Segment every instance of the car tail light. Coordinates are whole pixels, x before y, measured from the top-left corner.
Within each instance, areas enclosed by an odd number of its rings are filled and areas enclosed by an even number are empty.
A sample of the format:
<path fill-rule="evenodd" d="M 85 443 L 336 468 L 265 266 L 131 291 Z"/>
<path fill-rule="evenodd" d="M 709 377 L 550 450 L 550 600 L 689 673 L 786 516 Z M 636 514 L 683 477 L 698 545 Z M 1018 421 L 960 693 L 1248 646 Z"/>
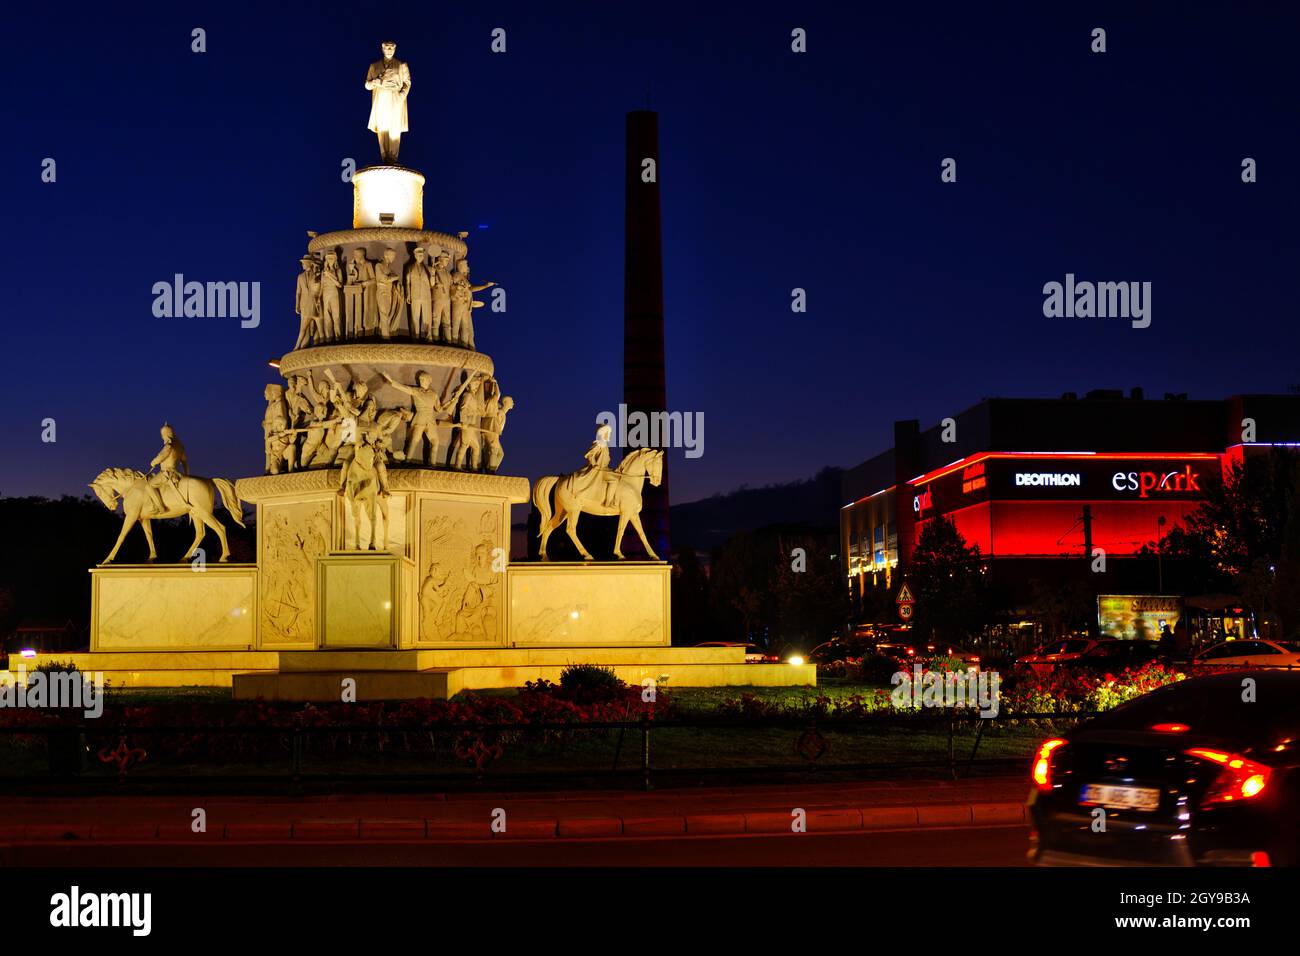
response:
<path fill-rule="evenodd" d="M 1238 755 L 1210 749 L 1197 748 L 1185 751 L 1189 755 L 1221 765 L 1220 773 L 1212 783 L 1202 799 L 1202 805 L 1236 802 L 1256 797 L 1265 790 L 1272 772 L 1269 767 Z"/>
<path fill-rule="evenodd" d="M 1165 733 L 1186 733 L 1190 728 L 1188 725 L 1180 723 L 1162 723 L 1151 726 L 1151 730 L 1156 732 Z"/>
<path fill-rule="evenodd" d="M 1051 755 L 1056 749 L 1065 745 L 1066 741 L 1054 737 L 1041 744 L 1035 757 L 1032 772 L 1033 781 L 1039 790 L 1048 791 L 1052 789 L 1051 774 L 1052 776 Z"/>

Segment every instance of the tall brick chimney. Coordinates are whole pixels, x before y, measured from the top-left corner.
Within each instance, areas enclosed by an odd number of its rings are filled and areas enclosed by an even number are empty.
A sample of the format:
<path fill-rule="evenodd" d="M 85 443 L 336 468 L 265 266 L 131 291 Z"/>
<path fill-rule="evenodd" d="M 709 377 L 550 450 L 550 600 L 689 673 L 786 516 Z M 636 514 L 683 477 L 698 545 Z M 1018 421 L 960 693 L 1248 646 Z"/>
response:
<path fill-rule="evenodd" d="M 649 414 L 668 410 L 666 400 L 661 215 L 659 178 L 660 172 L 657 112 L 639 109 L 626 115 L 625 202 L 625 270 L 623 391 L 628 413 L 639 411 Z M 642 522 L 651 544 L 663 560 L 669 557 L 669 493 L 667 459 L 665 455 L 663 481 L 657 489 L 646 482 L 643 487 Z M 647 170 L 646 159 L 653 159 L 653 177 Z M 626 542 L 639 549 L 640 545 L 630 534 Z"/>

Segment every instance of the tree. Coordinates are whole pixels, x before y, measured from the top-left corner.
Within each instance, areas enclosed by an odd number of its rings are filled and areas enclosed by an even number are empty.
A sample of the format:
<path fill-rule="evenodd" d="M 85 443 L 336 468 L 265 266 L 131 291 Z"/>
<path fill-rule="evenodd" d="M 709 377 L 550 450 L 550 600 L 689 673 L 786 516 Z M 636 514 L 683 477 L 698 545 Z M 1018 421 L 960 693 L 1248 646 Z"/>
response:
<path fill-rule="evenodd" d="M 672 632 L 675 644 L 687 646 L 714 639 L 711 635 L 714 629 L 709 603 L 709 580 L 703 569 L 693 548 L 687 547 L 680 552 L 673 570 L 671 583 Z"/>
<path fill-rule="evenodd" d="M 718 639 L 738 641 L 751 641 L 757 637 L 762 644 L 764 624 L 770 616 L 771 592 L 769 586 L 771 567 L 770 555 L 764 553 L 752 532 L 741 532 L 734 535 L 715 551 L 710 592 L 715 618 L 722 632 Z"/>
<path fill-rule="evenodd" d="M 847 617 L 847 597 L 838 561 L 824 541 L 812 534 L 782 534 L 777 539 L 777 561 L 773 578 L 776 601 L 773 631 L 784 646 L 806 652 L 821 643 L 839 634 Z"/>
<path fill-rule="evenodd" d="M 956 641 L 980 634 L 988 618 L 987 587 L 978 546 L 968 547 L 952 520 L 940 516 L 927 523 L 921 532 L 906 574 L 906 579 L 916 601 L 913 627 L 920 638 L 932 640 L 942 639 Z"/>
<path fill-rule="evenodd" d="M 1185 560 L 1198 569 L 1197 579 L 1236 592 L 1264 618 L 1276 622 L 1284 636 L 1294 636 L 1300 627 L 1300 468 L 1295 455 L 1276 449 L 1270 454 L 1250 457 L 1230 468 L 1222 483 L 1206 486 L 1203 503 L 1185 519 L 1183 528 L 1173 529 L 1161 543 L 1165 553 Z"/>
<path fill-rule="evenodd" d="M 735 534 L 715 551 L 709 585 L 713 617 L 719 631 L 717 639 L 753 641 L 775 651 L 795 650 L 806 651 L 841 630 L 847 614 L 846 594 L 835 553 L 836 532 L 832 529 L 774 526 Z"/>
<path fill-rule="evenodd" d="M 1035 579 L 1030 584 L 1029 610 L 1032 617 L 1041 622 L 1043 641 L 1049 642 L 1086 627 L 1090 618 L 1096 615 L 1096 601 L 1092 591 L 1081 581 L 1071 580 L 1061 584 Z"/>

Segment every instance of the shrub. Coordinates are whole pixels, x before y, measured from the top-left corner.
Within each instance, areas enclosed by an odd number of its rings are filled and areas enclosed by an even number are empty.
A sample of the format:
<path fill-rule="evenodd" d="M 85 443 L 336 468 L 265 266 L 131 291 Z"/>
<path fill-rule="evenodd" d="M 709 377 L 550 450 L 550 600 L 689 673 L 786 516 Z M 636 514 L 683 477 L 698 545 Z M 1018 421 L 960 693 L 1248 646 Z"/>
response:
<path fill-rule="evenodd" d="M 80 711 L 82 707 L 79 682 L 83 681 L 90 682 L 89 676 L 83 677 L 77 666 L 71 661 L 44 661 L 29 672 L 27 677 L 29 706 L 32 706 L 31 688 L 33 679 L 38 675 L 42 675 L 45 690 L 41 707 L 46 709 L 55 710 L 62 708 L 69 708 Z M 66 699 L 54 689 L 60 686 L 67 692 L 73 695 L 73 699 Z M 70 684 L 66 676 L 58 675 L 74 675 Z"/>
<path fill-rule="evenodd" d="M 31 669 L 31 673 L 72 673 L 79 672 L 76 664 L 70 660 L 66 661 L 45 661 Z"/>
<path fill-rule="evenodd" d="M 968 665 L 959 657 L 955 655 L 935 655 L 921 660 L 924 671 L 955 672 L 964 672 L 968 670 Z"/>
<path fill-rule="evenodd" d="M 890 684 L 892 676 L 900 669 L 898 664 L 892 657 L 873 653 L 862 658 L 859 664 L 859 671 L 861 680 L 867 683 L 886 685 Z"/>
<path fill-rule="evenodd" d="M 577 703 L 592 703 L 611 700 L 622 696 L 627 685 L 618 677 L 612 668 L 589 664 L 575 664 L 564 668 L 560 676 L 560 696 Z"/>

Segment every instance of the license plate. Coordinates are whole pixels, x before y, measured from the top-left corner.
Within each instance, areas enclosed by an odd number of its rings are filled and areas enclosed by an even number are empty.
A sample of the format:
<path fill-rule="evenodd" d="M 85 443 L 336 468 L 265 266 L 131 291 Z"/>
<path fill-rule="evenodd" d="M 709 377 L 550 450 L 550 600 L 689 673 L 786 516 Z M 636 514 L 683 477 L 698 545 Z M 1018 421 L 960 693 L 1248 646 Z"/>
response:
<path fill-rule="evenodd" d="M 1080 804 L 1147 811 L 1157 810 L 1159 804 L 1160 790 L 1153 788 L 1091 784 L 1083 786 Z"/>

